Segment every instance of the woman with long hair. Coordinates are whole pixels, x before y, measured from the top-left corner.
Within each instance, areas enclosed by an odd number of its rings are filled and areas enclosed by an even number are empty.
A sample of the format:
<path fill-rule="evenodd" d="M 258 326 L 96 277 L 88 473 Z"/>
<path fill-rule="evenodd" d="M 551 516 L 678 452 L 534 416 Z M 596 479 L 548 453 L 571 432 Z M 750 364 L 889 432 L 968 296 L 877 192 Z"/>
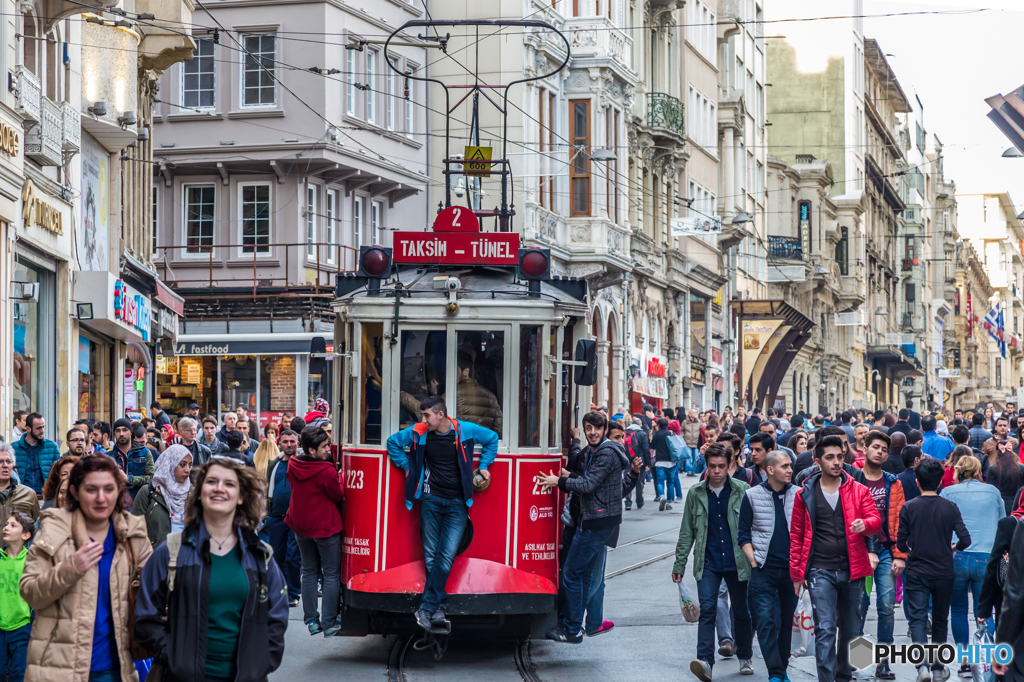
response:
<path fill-rule="evenodd" d="M 974 451 L 969 446 L 963 445 L 959 445 L 951 451 L 944 462 L 945 472 L 941 485 L 942 489 L 955 485 L 960 482 L 957 477 L 956 467 L 958 462 L 965 457 L 974 455 Z M 978 479 L 983 481 L 980 472 L 980 461 L 979 463 L 979 475 Z"/>
<path fill-rule="evenodd" d="M 253 459 L 255 468 L 262 476 L 266 477 L 268 466 L 270 462 L 276 459 L 280 456 L 280 451 L 274 438 L 266 437 L 259 445 L 254 454 Z"/>
<path fill-rule="evenodd" d="M 74 455 L 66 454 L 59 459 L 51 468 L 48 476 L 42 490 L 42 498 L 43 500 L 42 509 L 47 509 L 56 506 L 56 500 L 61 483 L 69 477 L 71 471 L 80 458 Z"/>
<path fill-rule="evenodd" d="M 1003 499 L 1006 514 L 1010 514 L 1013 510 L 1013 501 L 1024 480 L 1024 468 L 1006 440 L 998 440 L 994 462 L 990 456 L 990 465 L 984 481 L 998 488 Z"/>
<path fill-rule="evenodd" d="M 154 548 L 162 543 L 169 533 L 183 531 L 185 505 L 192 487 L 190 477 L 193 461 L 193 456 L 186 446 L 179 444 L 169 446 L 157 461 L 154 475 L 150 483 L 142 487 L 136 495 L 132 510 L 133 514 L 145 518 L 150 542 Z"/>
<path fill-rule="evenodd" d="M 261 542 L 255 532 L 261 520 L 264 485 L 261 475 L 231 457 L 215 456 L 196 471 L 195 486 L 185 505 L 184 530 L 157 547 L 144 571 L 136 605 L 136 635 L 140 643 L 154 653 L 154 666 L 160 666 L 164 682 L 231 680 L 235 682 L 262 682 L 281 664 L 288 614 L 287 591 L 282 575 L 267 545 Z M 172 538 L 178 539 L 173 585 L 168 585 Z"/>
<path fill-rule="evenodd" d="M 142 570 L 152 552 L 143 520 L 129 514 L 123 507 L 125 480 L 113 458 L 93 455 L 77 462 L 68 479 L 67 508 L 51 508 L 42 513 L 40 529 L 30 547 L 20 585 L 21 597 L 36 611 L 28 651 L 26 679 L 32 682 L 137 682 L 138 678 L 129 646 L 129 593 L 132 569 Z"/>
<path fill-rule="evenodd" d="M 973 596 L 976 618 L 980 615 L 979 604 L 988 558 L 993 545 L 998 524 L 1006 516 L 1004 505 L 999 490 L 983 481 L 980 463 L 968 446 L 958 446 L 953 452 L 964 449 L 971 452 L 961 455 L 954 465 L 957 484 L 943 489 L 940 496 L 956 504 L 971 538 L 971 545 L 967 551 L 957 551 L 954 555 L 954 578 L 951 605 L 951 626 L 956 644 L 968 644 L 971 631 L 968 624 L 968 593 Z M 961 665 L 961 673 L 970 673 L 970 666 Z"/>
<path fill-rule="evenodd" d="M 265 439 L 269 439 L 276 442 L 278 438 L 279 431 L 279 427 L 276 422 L 270 421 L 272 422 L 268 422 L 264 428 L 264 435 Z"/>
<path fill-rule="evenodd" d="M 797 431 L 792 434 L 787 442 L 787 445 L 797 456 L 807 450 L 808 437 L 806 432 L 802 431 Z"/>

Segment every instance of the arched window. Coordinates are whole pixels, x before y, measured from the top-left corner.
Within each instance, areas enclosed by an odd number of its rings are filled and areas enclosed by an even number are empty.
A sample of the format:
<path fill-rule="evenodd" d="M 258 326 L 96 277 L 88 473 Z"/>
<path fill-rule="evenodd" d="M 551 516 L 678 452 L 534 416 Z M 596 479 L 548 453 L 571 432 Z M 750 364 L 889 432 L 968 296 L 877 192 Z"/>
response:
<path fill-rule="evenodd" d="M 24 32 L 24 36 L 22 40 L 23 46 L 23 63 L 26 68 L 34 74 L 39 75 L 37 55 L 37 50 L 39 42 L 37 39 L 38 34 L 35 15 L 31 12 L 26 12 L 23 16 Z"/>
<path fill-rule="evenodd" d="M 841 275 L 848 276 L 848 259 L 849 247 L 848 228 L 845 226 L 840 226 L 841 237 L 835 248 L 835 259 L 839 266 Z"/>

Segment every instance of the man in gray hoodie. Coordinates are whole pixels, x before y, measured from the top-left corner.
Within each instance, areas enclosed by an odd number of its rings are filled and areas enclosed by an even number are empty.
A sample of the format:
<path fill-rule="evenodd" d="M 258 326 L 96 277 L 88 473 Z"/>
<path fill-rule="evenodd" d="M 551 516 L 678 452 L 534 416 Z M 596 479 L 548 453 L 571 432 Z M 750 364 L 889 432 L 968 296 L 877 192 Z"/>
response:
<path fill-rule="evenodd" d="M 562 580 L 566 598 L 566 612 L 560 625 L 546 634 L 550 640 L 568 643 L 581 643 L 583 636 L 583 617 L 590 592 L 595 566 L 604 560 L 608 545 L 616 535 L 622 519 L 623 473 L 629 462 L 623 446 L 607 438 L 608 420 L 602 412 L 591 411 L 582 418 L 583 428 L 588 444 L 585 452 L 587 459 L 583 475 L 573 474 L 564 469 L 559 473 L 536 477 L 535 482 L 547 489 L 557 486 L 562 492 L 580 496 L 582 516 L 563 568 Z"/>

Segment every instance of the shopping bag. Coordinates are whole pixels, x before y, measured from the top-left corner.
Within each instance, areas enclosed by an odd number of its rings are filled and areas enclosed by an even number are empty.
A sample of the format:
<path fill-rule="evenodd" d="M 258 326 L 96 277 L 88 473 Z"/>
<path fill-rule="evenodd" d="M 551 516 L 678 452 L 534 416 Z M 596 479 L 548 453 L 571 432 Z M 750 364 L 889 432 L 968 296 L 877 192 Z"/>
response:
<path fill-rule="evenodd" d="M 680 605 L 683 616 L 686 622 L 693 623 L 698 621 L 700 616 L 700 611 L 699 602 L 695 600 L 681 579 L 678 585 L 680 599 Z"/>
<path fill-rule="evenodd" d="M 145 682 L 152 666 L 153 658 L 145 659 L 139 661 L 135 661 L 135 666 L 140 682 Z"/>
<path fill-rule="evenodd" d="M 798 608 L 794 613 L 793 620 L 792 657 L 815 656 L 814 624 L 809 591 L 804 589 L 798 604 Z"/>
<path fill-rule="evenodd" d="M 971 666 L 973 679 L 974 682 L 994 682 L 995 678 L 995 674 L 992 670 L 991 661 L 984 663 L 979 663 Z M 972 643 L 976 645 L 994 645 L 994 639 L 988 630 L 987 623 L 977 628 L 972 638 Z"/>

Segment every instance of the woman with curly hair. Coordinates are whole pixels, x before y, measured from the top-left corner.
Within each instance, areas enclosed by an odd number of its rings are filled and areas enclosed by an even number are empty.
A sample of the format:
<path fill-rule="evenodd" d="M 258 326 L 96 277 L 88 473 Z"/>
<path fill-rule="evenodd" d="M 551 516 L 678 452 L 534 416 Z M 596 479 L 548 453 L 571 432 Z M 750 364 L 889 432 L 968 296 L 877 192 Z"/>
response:
<path fill-rule="evenodd" d="M 185 505 L 185 531 L 168 535 L 166 542 L 158 546 L 144 571 L 136 605 L 136 635 L 140 643 L 154 653 L 154 666 L 160 666 L 163 681 L 232 680 L 236 682 L 262 682 L 281 664 L 288 613 L 287 587 L 268 545 L 260 541 L 255 531 L 262 517 L 263 476 L 235 459 L 216 455 L 196 471 L 195 486 Z M 175 553 L 175 577 L 168 583 L 171 553 Z"/>
<path fill-rule="evenodd" d="M 48 476 L 42 490 L 42 496 L 43 500 L 42 509 L 47 509 L 56 506 L 57 497 L 61 483 L 69 477 L 70 473 L 74 466 L 81 458 L 74 455 L 66 454 L 59 459 L 51 468 Z"/>

